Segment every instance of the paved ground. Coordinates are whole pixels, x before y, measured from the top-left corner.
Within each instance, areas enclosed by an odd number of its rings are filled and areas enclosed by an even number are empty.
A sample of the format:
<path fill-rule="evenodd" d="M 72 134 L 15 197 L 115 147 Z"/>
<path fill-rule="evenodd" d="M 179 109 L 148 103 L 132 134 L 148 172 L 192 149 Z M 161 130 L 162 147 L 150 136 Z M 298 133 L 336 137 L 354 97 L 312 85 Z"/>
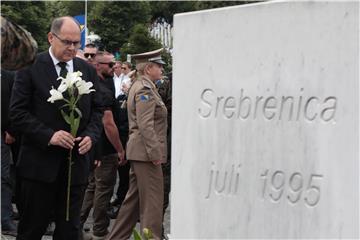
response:
<path fill-rule="evenodd" d="M 165 233 L 168 234 L 170 230 L 170 212 L 169 208 L 168 208 L 165 214 L 164 221 Z M 17 238 L 9 236 L 5 235 L 1 235 L 1 240 L 14 240 Z M 90 216 L 86 224 L 85 223 L 85 227 L 89 227 L 91 230 L 92 222 L 93 221 L 91 217 Z M 52 240 L 52 237 L 50 236 L 45 236 L 41 239 L 44 240 Z M 114 220 L 111 220 L 110 227 L 111 228 L 114 223 Z M 139 232 L 139 225 L 138 223 L 136 227 Z M 133 239 L 132 237 L 131 239 Z"/>
<path fill-rule="evenodd" d="M 169 206 L 165 214 L 164 219 L 165 234 L 169 234 L 170 230 L 170 203 Z M 87 228 L 92 229 L 92 224 L 93 220 L 91 216 L 92 216 L 92 211 L 86 223 L 85 224 L 84 228 L 89 227 Z M 1 240 L 14 240 L 17 238 L 11 236 L 3 235 L 1 233 Z M 52 237 L 50 236 L 45 236 L 41 239 L 44 240 L 52 240 Z M 111 229 L 113 225 L 115 220 L 111 220 L 109 229 Z M 115 189 L 117 189 L 118 181 L 120 179 L 117 179 L 117 183 L 116 184 Z M 139 232 L 139 225 L 138 223 L 136 227 Z M 91 229 L 89 233 L 91 234 Z M 131 239 L 133 239 L 132 237 Z"/>

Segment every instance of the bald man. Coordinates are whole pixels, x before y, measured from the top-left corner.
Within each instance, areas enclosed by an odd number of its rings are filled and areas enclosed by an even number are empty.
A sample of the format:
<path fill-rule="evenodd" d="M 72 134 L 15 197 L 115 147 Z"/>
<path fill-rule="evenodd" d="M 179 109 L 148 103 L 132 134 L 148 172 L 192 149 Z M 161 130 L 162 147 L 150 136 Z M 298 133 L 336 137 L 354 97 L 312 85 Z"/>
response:
<path fill-rule="evenodd" d="M 20 177 L 20 211 L 21 215 L 18 227 L 18 240 L 40 240 L 44 234 L 51 217 L 55 216 L 56 227 L 53 238 L 57 240 L 77 240 L 79 237 L 80 211 L 88 176 L 90 163 L 89 152 L 94 144 L 98 139 L 102 130 L 102 102 L 99 94 L 97 77 L 95 69 L 81 59 L 75 58 L 77 50 L 80 46 L 80 25 L 71 17 L 60 17 L 53 21 L 48 36 L 48 40 L 51 46 L 48 51 L 39 54 L 33 64 L 29 67 L 19 71 L 14 83 L 10 108 L 10 116 L 15 128 L 21 133 L 23 137 L 18 163 L 18 173 Z M 65 122 L 59 108 L 65 103 L 60 101 L 53 103 L 46 102 L 50 95 L 49 91 L 52 87 L 57 88 L 61 82 L 56 80 L 60 76 L 65 76 L 67 72 L 73 72 L 81 70 L 83 79 L 94 84 L 95 92 L 82 96 L 77 105 L 82 114 L 77 136 L 72 136 L 69 131 L 69 125 Z M 66 220 L 67 187 L 68 167 L 68 157 L 71 149 L 73 158 L 70 203 L 70 220 Z"/>

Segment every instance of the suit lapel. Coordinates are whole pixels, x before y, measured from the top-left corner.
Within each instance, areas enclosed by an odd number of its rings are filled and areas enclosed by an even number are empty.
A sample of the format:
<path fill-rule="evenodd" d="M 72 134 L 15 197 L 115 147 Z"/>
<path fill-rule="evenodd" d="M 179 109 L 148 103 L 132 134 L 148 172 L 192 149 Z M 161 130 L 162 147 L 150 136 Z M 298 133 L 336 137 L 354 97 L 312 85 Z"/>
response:
<path fill-rule="evenodd" d="M 75 57 L 73 60 L 73 70 L 74 72 L 79 71 L 81 71 L 80 66 L 80 65 L 77 58 Z"/>
<path fill-rule="evenodd" d="M 45 72 L 46 82 L 49 83 L 50 90 L 52 86 L 55 88 L 59 87 L 60 81 L 57 81 L 58 76 L 53 62 L 48 52 L 47 52 L 42 56 L 41 61 L 40 61 Z"/>

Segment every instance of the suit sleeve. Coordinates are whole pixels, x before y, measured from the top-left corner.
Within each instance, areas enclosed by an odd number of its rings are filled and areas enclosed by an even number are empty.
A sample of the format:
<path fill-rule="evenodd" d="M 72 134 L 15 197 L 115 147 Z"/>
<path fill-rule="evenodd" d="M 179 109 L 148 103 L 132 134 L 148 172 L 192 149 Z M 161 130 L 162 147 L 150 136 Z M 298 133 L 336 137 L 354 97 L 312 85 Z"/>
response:
<path fill-rule="evenodd" d="M 151 161 L 156 160 L 161 160 L 162 156 L 161 152 L 161 148 L 159 140 L 154 128 L 154 116 L 156 104 L 153 94 L 150 89 L 146 88 L 142 88 L 141 90 L 137 92 L 135 96 L 136 112 L 136 119 L 139 130 L 140 133 L 144 142 L 147 153 Z"/>
<path fill-rule="evenodd" d="M 13 86 L 11 99 L 10 104 L 10 119 L 14 130 L 28 136 L 33 139 L 35 144 L 38 144 L 41 148 L 46 148 L 54 132 L 55 131 L 45 125 L 33 115 L 30 113 L 31 106 L 32 90 L 31 67 L 24 69 L 17 72 Z"/>
<path fill-rule="evenodd" d="M 102 96 L 99 85 L 99 80 L 96 74 L 95 69 L 91 68 L 90 69 L 91 73 L 90 74 L 92 77 L 91 81 L 92 81 L 95 92 L 91 92 L 91 113 L 89 121 L 84 131 L 80 133 L 80 136 L 89 136 L 94 144 L 97 143 L 100 138 L 103 129 L 102 120 L 104 108 L 104 102 L 102 98 Z"/>

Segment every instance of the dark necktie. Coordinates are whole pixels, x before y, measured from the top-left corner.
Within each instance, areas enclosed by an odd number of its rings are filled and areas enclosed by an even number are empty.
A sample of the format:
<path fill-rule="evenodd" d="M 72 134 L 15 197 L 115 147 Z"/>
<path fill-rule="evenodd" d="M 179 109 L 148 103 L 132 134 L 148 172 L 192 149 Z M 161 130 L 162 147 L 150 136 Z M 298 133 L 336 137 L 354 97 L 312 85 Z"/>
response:
<path fill-rule="evenodd" d="M 67 68 L 66 67 L 67 63 L 65 62 L 59 62 L 58 65 L 61 68 L 59 76 L 60 76 L 64 78 L 66 78 L 66 76 L 68 72 Z"/>

